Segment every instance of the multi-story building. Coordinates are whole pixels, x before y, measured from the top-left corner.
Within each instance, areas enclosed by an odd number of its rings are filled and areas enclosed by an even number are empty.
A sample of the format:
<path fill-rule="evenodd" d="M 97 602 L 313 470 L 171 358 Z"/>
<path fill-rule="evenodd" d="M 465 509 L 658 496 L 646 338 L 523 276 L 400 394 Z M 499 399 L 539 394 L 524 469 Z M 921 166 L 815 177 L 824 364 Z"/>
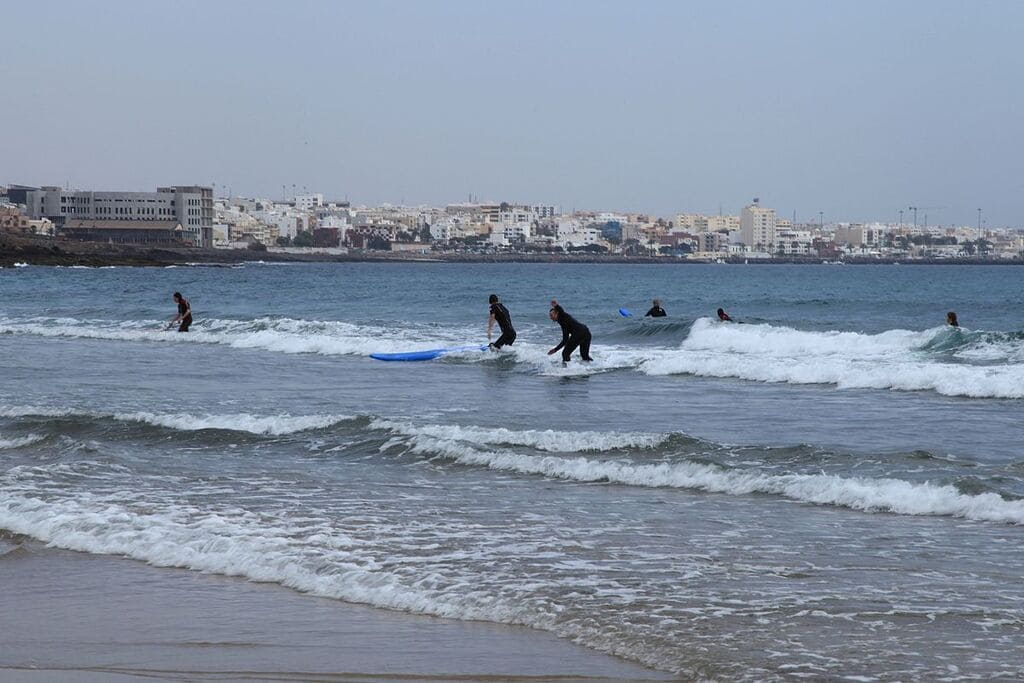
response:
<path fill-rule="evenodd" d="M 777 230 L 772 248 L 773 255 L 794 256 L 806 256 L 810 254 L 812 250 L 812 237 L 810 231 L 786 229 L 788 230 Z"/>
<path fill-rule="evenodd" d="M 754 251 L 763 252 L 776 242 L 776 219 L 774 210 L 761 207 L 755 197 L 753 203 L 743 208 L 740 217 L 740 230 L 742 243 Z"/>
<path fill-rule="evenodd" d="M 0 204 L 0 232 L 9 232 L 35 235 L 50 236 L 54 235 L 54 225 L 47 219 L 29 219 L 17 206 Z"/>
<path fill-rule="evenodd" d="M 673 222 L 673 232 L 684 232 L 694 234 L 705 232 L 710 232 L 738 230 L 740 226 L 740 220 L 737 216 L 690 214 L 677 214 Z"/>
<path fill-rule="evenodd" d="M 31 219 L 46 218 L 53 222 L 58 234 L 78 239 L 122 243 L 159 244 L 185 244 L 208 247 L 212 246 L 213 215 L 212 188 L 200 186 L 179 186 L 158 188 L 157 192 L 115 192 L 67 191 L 57 187 L 45 186 L 26 192 L 26 210 Z"/>
<path fill-rule="evenodd" d="M 294 198 L 294 204 L 296 209 L 304 211 L 309 211 L 319 207 L 323 206 L 324 202 L 323 195 L 318 193 L 313 194 L 299 195 Z"/>

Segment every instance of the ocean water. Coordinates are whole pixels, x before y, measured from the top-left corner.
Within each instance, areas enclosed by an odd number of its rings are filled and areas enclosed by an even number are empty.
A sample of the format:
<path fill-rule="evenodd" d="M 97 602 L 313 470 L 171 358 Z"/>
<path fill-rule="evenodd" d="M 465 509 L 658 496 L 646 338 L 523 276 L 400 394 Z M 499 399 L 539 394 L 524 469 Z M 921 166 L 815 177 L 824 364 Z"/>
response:
<path fill-rule="evenodd" d="M 0 537 L 30 537 L 64 548 L 271 582 L 312 594 L 389 609 L 532 627 L 690 680 L 968 680 L 1024 677 L 1024 269 L 1014 267 L 473 264 L 251 264 L 235 267 L 3 269 L 0 277 Z M 493 292 L 510 308 L 520 339 L 504 353 L 466 352 L 423 363 L 382 363 L 367 354 L 486 342 L 487 296 Z M 546 352 L 561 336 L 546 314 L 551 297 L 592 329 L 594 363 L 563 365 Z M 188 335 L 165 331 L 175 289 L 191 300 L 196 322 Z M 657 321 L 640 317 L 656 296 L 671 316 Z M 957 311 L 962 329 L 943 326 L 946 310 Z M 720 305 L 740 323 L 713 320 Z"/>

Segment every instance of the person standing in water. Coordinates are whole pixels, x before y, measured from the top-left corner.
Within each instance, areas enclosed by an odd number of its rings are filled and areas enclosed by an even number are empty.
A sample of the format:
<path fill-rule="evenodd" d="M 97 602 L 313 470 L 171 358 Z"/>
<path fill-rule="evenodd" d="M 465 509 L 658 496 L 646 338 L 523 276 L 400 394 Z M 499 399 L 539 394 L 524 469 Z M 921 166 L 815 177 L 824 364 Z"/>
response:
<path fill-rule="evenodd" d="M 946 321 L 949 326 L 955 327 L 959 327 L 958 319 L 957 318 L 957 314 L 953 311 L 949 311 L 946 317 Z"/>
<path fill-rule="evenodd" d="M 489 298 L 490 310 L 487 328 L 487 333 L 489 342 L 488 346 L 492 349 L 496 350 L 501 348 L 506 345 L 512 345 L 517 337 L 516 332 L 512 325 L 509 311 L 499 300 L 497 294 L 491 294 Z M 490 343 L 493 327 L 496 321 L 501 331 L 501 334 L 495 343 Z"/>
<path fill-rule="evenodd" d="M 180 292 L 174 292 L 173 299 L 178 307 L 178 313 L 169 323 L 168 328 L 172 327 L 175 323 L 179 323 L 178 332 L 187 332 L 193 321 L 190 303 L 182 296 Z"/>
<path fill-rule="evenodd" d="M 666 317 L 667 315 L 666 311 L 662 308 L 660 299 L 653 299 L 652 306 L 645 315 L 645 317 Z"/>
<path fill-rule="evenodd" d="M 563 364 L 568 363 L 574 350 L 579 348 L 581 360 L 588 362 L 593 360 L 589 354 L 592 337 L 588 328 L 570 315 L 558 304 L 556 300 L 551 301 L 552 306 L 549 312 L 549 318 L 560 325 L 563 334 L 562 339 L 558 345 L 547 352 L 549 356 L 561 349 Z"/>

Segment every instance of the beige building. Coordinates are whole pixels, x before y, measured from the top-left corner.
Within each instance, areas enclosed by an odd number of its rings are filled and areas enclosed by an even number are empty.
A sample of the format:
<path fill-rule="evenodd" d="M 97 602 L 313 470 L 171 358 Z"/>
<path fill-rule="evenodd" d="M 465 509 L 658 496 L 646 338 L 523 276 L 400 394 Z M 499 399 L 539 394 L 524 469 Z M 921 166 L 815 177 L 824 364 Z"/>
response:
<path fill-rule="evenodd" d="M 774 210 L 761 207 L 756 198 L 753 203 L 743 208 L 740 217 L 740 226 L 741 240 L 745 246 L 754 251 L 767 251 L 776 240 L 776 219 Z"/>
<path fill-rule="evenodd" d="M 40 219 L 30 219 L 14 206 L 0 206 L 0 231 L 45 236 L 54 236 L 54 224 L 49 220 L 44 218 Z"/>
<path fill-rule="evenodd" d="M 737 230 L 740 228 L 740 220 L 739 216 L 717 215 L 687 214 L 678 214 L 675 218 L 672 232 L 685 232 L 693 234 L 705 232 L 711 232 Z"/>

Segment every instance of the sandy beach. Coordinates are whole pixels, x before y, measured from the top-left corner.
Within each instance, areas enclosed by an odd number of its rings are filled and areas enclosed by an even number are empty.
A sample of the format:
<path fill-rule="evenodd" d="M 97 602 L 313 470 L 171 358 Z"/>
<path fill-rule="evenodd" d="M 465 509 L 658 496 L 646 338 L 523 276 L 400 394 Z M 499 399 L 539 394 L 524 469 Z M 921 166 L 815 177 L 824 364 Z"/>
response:
<path fill-rule="evenodd" d="M 153 567 L 133 560 L 53 549 L 21 538 L 0 542 L 0 582 L 4 587 L 0 608 L 0 679 L 11 681 L 91 683 L 101 681 L 434 681 L 612 681 L 665 680 L 665 675 L 594 652 L 532 629 L 409 615 L 304 595 L 278 586 L 182 570 Z"/>

